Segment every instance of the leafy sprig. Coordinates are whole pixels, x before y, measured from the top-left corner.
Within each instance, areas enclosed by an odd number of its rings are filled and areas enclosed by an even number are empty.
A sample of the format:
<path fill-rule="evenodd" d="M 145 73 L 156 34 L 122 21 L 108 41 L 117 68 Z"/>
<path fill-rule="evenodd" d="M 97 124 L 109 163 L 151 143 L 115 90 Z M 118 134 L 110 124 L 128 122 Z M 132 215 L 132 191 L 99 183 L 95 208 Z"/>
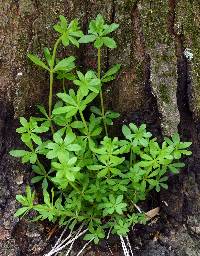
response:
<path fill-rule="evenodd" d="M 144 124 L 137 126 L 133 123 L 122 126 L 121 139 L 109 135 L 108 126 L 113 125 L 113 121 L 119 117 L 119 113 L 104 109 L 103 94 L 103 85 L 113 80 L 120 69 L 120 65 L 116 64 L 103 73 L 101 67 L 101 47 L 116 48 L 116 41 L 109 35 L 118 28 L 118 24 L 106 24 L 102 16 L 98 15 L 89 25 L 88 35 L 83 35 L 76 19 L 69 23 L 64 16 L 60 16 L 60 21 L 53 28 L 60 34 L 52 49 L 44 48 L 45 63 L 37 55 L 28 54 L 29 59 L 38 66 L 49 72 L 49 112 L 42 106 L 37 106 L 43 117 L 32 117 L 28 120 L 23 117 L 20 118 L 20 127 L 16 130 L 20 135 L 25 148 L 10 150 L 10 155 L 21 158 L 22 162 L 31 164 L 34 176 L 31 181 L 42 185 L 42 198 L 41 203 L 37 203 L 36 196 L 29 186 L 26 189 L 26 195 L 17 195 L 16 199 L 23 206 L 16 211 L 15 217 L 23 216 L 34 210 L 36 216 L 33 220 L 48 220 L 54 223 L 58 222 L 60 226 L 64 225 L 71 229 L 76 225 L 83 223 L 88 226 L 88 232 L 83 239 L 97 244 L 99 240 L 104 238 L 107 230 L 111 230 L 113 234 L 126 236 L 132 226 L 138 223 L 146 224 L 147 219 L 144 213 L 137 213 L 134 205 L 146 199 L 151 190 L 159 191 L 168 188 L 167 182 L 169 173 L 178 174 L 184 164 L 180 159 L 185 155 L 191 155 L 190 142 L 182 142 L 179 135 L 175 134 L 170 138 L 165 138 L 162 144 L 158 143 Z M 97 71 L 91 70 L 84 72 L 76 69 L 74 56 L 69 56 L 59 60 L 55 57 L 58 47 L 61 43 L 65 46 L 72 44 L 79 47 L 79 43 L 93 43 L 94 47 L 98 49 L 97 60 Z M 62 92 L 57 93 L 58 100 L 53 107 L 52 99 L 55 74 L 60 79 L 71 81 L 73 88 L 67 91 L 64 85 Z M 93 104 L 98 94 L 100 97 L 100 107 Z"/>

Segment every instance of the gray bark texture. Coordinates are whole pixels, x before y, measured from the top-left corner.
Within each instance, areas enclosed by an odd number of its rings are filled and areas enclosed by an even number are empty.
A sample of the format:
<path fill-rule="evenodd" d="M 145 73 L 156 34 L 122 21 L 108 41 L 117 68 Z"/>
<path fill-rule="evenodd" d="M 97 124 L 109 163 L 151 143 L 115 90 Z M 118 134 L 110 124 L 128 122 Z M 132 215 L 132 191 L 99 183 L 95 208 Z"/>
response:
<path fill-rule="evenodd" d="M 25 187 L 30 181 L 31 174 L 28 166 L 24 166 L 8 155 L 9 150 L 20 145 L 19 137 L 15 132 L 19 116 L 28 116 L 36 112 L 35 106 L 39 103 L 47 104 L 48 86 L 48 78 L 44 72 L 34 67 L 27 59 L 27 53 L 32 52 L 40 55 L 44 46 L 53 47 L 55 36 L 52 26 L 57 20 L 59 15 L 65 15 L 68 19 L 79 18 L 82 28 L 86 32 L 88 21 L 99 13 L 103 15 L 107 21 L 119 23 L 120 27 L 114 35 L 118 44 L 118 48 L 112 51 L 108 50 L 104 52 L 103 66 L 106 68 L 115 63 L 122 63 L 122 70 L 117 79 L 105 89 L 106 106 L 120 112 L 122 117 L 118 122 L 113 132 L 117 134 L 122 124 L 132 121 L 137 124 L 146 123 L 153 134 L 161 139 L 165 135 L 170 135 L 177 131 L 181 134 L 182 139 L 193 142 L 192 150 L 194 155 L 188 159 L 186 163 L 187 168 L 177 177 L 171 177 L 169 191 L 163 191 L 158 195 L 152 195 L 147 209 L 161 206 L 161 215 L 153 222 L 149 223 L 146 227 L 140 226 L 131 232 L 130 237 L 134 255 L 149 256 L 200 256 L 200 83 L 200 0 L 67 0 L 0 0 L 1 29 L 0 40 L 0 140 L 0 256 L 20 256 L 43 255 L 51 246 L 54 238 L 48 239 L 50 231 L 54 228 L 48 223 L 32 223 L 12 217 L 18 206 L 15 200 L 16 194 L 24 192 Z M 99 246 L 92 246 L 87 249 L 84 255 L 123 255 L 120 246 L 120 241 L 115 237 L 106 242 L 102 242 Z M 64 55 L 75 54 L 82 67 L 96 67 L 96 52 L 89 46 L 85 47 L 81 46 L 80 50 L 68 49 L 60 53 Z M 189 60 L 186 56 L 188 51 L 193 54 L 193 59 Z"/>

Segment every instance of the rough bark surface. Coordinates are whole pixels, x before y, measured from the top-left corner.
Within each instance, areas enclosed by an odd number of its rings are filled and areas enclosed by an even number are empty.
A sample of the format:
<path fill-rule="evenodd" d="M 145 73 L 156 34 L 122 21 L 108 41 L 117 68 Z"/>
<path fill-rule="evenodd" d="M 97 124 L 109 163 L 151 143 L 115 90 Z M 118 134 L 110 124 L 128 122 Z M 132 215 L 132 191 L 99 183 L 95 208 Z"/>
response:
<path fill-rule="evenodd" d="M 183 139 L 192 141 L 193 156 L 187 160 L 187 167 L 179 177 L 171 177 L 169 191 L 163 191 L 158 195 L 152 195 L 148 203 L 148 209 L 155 206 L 161 206 L 161 214 L 156 220 L 145 227 L 136 227 L 130 235 L 131 242 L 135 255 L 148 256 L 196 256 L 200 255 L 200 116 L 200 20 L 200 4 L 199 0 L 60 0 L 1 0 L 0 5 L 1 26 L 0 77 L 0 255 L 5 256 L 42 255 L 51 246 L 52 240 L 48 240 L 48 234 L 51 227 L 48 223 L 30 223 L 12 218 L 17 206 L 15 199 L 15 194 L 23 192 L 30 179 L 29 166 L 23 166 L 17 161 L 8 155 L 10 149 L 20 145 L 19 139 L 14 130 L 18 123 L 17 118 L 21 115 L 28 115 L 35 112 L 35 105 L 40 102 L 47 104 L 47 76 L 28 62 L 26 56 L 28 52 L 41 53 L 44 46 L 52 47 L 55 35 L 51 27 L 61 13 L 70 19 L 78 17 L 85 30 L 90 19 L 100 13 L 104 15 L 107 21 L 120 23 L 120 28 L 115 34 L 118 44 L 118 49 L 104 52 L 104 62 L 105 68 L 114 63 L 122 63 L 123 68 L 118 78 L 106 89 L 105 96 L 107 100 L 107 106 L 122 113 L 122 118 L 117 125 L 131 121 L 139 124 L 144 122 L 153 133 L 160 138 L 164 135 L 168 135 L 178 130 Z M 104 241 L 97 247 L 91 246 L 84 255 L 122 255 L 119 239 L 113 237 L 108 241 Z M 72 53 L 78 56 L 83 67 L 95 66 L 95 51 L 90 47 L 82 47 L 79 51 L 70 49 L 61 53 L 67 55 Z M 194 58 L 190 61 L 183 55 L 186 48 L 190 49 Z"/>

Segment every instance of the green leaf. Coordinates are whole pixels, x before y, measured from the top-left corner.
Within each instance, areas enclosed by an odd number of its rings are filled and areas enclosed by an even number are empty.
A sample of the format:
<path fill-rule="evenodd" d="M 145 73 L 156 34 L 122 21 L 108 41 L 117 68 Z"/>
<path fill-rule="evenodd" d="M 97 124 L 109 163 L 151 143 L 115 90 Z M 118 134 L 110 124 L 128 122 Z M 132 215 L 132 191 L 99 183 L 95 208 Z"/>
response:
<path fill-rule="evenodd" d="M 59 107 L 55 109 L 54 109 L 52 113 L 55 115 L 57 115 L 70 112 L 73 111 L 75 111 L 73 113 L 75 114 L 77 111 L 76 107 L 72 106 L 65 106 L 63 107 Z"/>
<path fill-rule="evenodd" d="M 22 157 L 27 154 L 27 151 L 23 150 L 12 150 L 8 153 L 12 156 L 15 157 Z"/>
<path fill-rule="evenodd" d="M 26 133 L 24 133 L 23 135 L 22 133 L 21 139 L 24 143 L 28 143 L 31 142 L 31 138 L 30 134 Z"/>
<path fill-rule="evenodd" d="M 81 43 L 88 43 L 93 42 L 96 38 L 96 36 L 94 35 L 85 35 L 81 37 L 78 42 Z"/>
<path fill-rule="evenodd" d="M 73 37 L 69 36 L 69 39 L 72 44 L 79 48 L 79 42 Z"/>
<path fill-rule="evenodd" d="M 101 116 L 101 110 L 95 106 L 91 106 L 90 111 L 91 109 L 91 113 L 92 112 L 100 116 Z"/>
<path fill-rule="evenodd" d="M 116 30 L 119 26 L 119 24 L 113 23 L 111 25 L 107 25 L 105 29 L 104 30 L 103 35 L 106 35 L 111 33 Z"/>
<path fill-rule="evenodd" d="M 90 165 L 86 167 L 90 170 L 100 170 L 104 168 L 106 166 L 100 165 Z"/>
<path fill-rule="evenodd" d="M 28 130 L 24 127 L 20 127 L 16 129 L 16 132 L 19 133 L 26 133 L 27 131 Z"/>
<path fill-rule="evenodd" d="M 168 189 L 168 185 L 164 183 L 160 183 L 160 186 L 165 189 Z"/>
<path fill-rule="evenodd" d="M 67 148 L 69 151 L 73 151 L 76 152 L 81 150 L 81 146 L 77 144 L 71 144 L 70 145 L 69 144 Z"/>
<path fill-rule="evenodd" d="M 92 131 L 91 136 L 96 136 L 100 135 L 102 131 L 102 127 L 97 127 L 96 129 Z"/>
<path fill-rule="evenodd" d="M 95 40 L 94 47 L 98 49 L 102 47 L 104 42 L 102 38 L 99 37 Z"/>
<path fill-rule="evenodd" d="M 18 217 L 26 213 L 29 209 L 29 207 L 23 207 L 19 209 L 18 209 L 14 215 L 14 217 Z"/>
<path fill-rule="evenodd" d="M 62 27 L 58 24 L 57 24 L 53 26 L 54 30 L 59 33 L 62 34 L 64 31 Z"/>
<path fill-rule="evenodd" d="M 69 95 L 64 93 L 58 93 L 57 96 L 65 102 L 71 105 L 76 106 L 77 105 L 75 100 Z"/>
<path fill-rule="evenodd" d="M 108 111 L 105 113 L 106 117 L 106 118 L 115 119 L 120 117 L 120 114 L 116 112 L 110 111 Z"/>
<path fill-rule="evenodd" d="M 27 55 L 30 60 L 35 64 L 49 71 L 49 69 L 45 64 L 45 63 L 40 60 L 42 59 L 39 59 L 36 55 L 30 54 Z"/>
<path fill-rule="evenodd" d="M 43 108 L 45 107 L 41 105 L 37 105 L 37 107 L 42 114 L 47 118 L 48 118 L 48 115 L 45 108 Z"/>
<path fill-rule="evenodd" d="M 26 205 L 24 206 L 28 205 L 28 202 L 25 196 L 20 195 L 16 195 L 16 200 L 23 205 Z"/>
<path fill-rule="evenodd" d="M 72 70 L 75 66 L 74 60 L 75 62 L 75 58 L 74 56 L 70 56 L 70 57 L 64 59 L 58 62 L 58 63 L 54 68 L 54 72 L 59 70 L 68 71 Z"/>
<path fill-rule="evenodd" d="M 33 184 L 38 182 L 42 180 L 44 177 L 45 176 L 35 176 L 37 177 L 33 177 L 31 180 L 32 185 Z"/>
<path fill-rule="evenodd" d="M 66 29 L 68 24 L 67 20 L 66 19 L 63 15 L 59 15 L 60 23 L 61 27 L 64 29 Z"/>
<path fill-rule="evenodd" d="M 31 164 L 35 164 L 35 163 L 37 159 L 37 154 L 33 152 L 33 153 L 30 154 L 29 160 Z"/>
<path fill-rule="evenodd" d="M 75 121 L 71 123 L 71 127 L 74 128 L 79 129 L 83 129 L 84 127 L 84 125 L 82 121 Z"/>
<path fill-rule="evenodd" d="M 98 94 L 94 93 L 90 93 L 85 99 L 85 100 L 81 102 L 84 103 L 80 105 L 85 107 L 86 106 L 95 99 Z M 84 110 L 84 108 L 82 109 L 81 107 L 81 110 Z"/>
<path fill-rule="evenodd" d="M 111 76 L 115 74 L 120 70 L 121 66 L 120 64 L 117 64 L 115 65 L 111 68 L 104 74 L 103 78 Z"/>
<path fill-rule="evenodd" d="M 109 37 L 103 37 L 102 39 L 104 44 L 109 48 L 113 49 L 117 47 L 116 42 L 114 41 L 115 40 Z"/>
<path fill-rule="evenodd" d="M 125 137 L 129 139 L 132 138 L 132 134 L 130 128 L 129 130 L 128 126 L 124 125 L 122 127 L 122 131 Z"/>
<path fill-rule="evenodd" d="M 34 142 L 38 145 L 41 145 L 42 143 L 42 141 L 40 137 L 33 133 L 31 133 L 31 137 Z"/>
<path fill-rule="evenodd" d="M 69 45 L 69 38 L 68 34 L 64 32 L 61 37 L 62 43 L 65 47 Z"/>
<path fill-rule="evenodd" d="M 49 125 L 50 127 L 49 121 L 47 121 L 43 123 L 42 124 L 40 127 L 36 127 L 36 128 L 32 130 L 32 132 L 37 133 L 43 133 L 48 131 L 49 129 Z"/>
<path fill-rule="evenodd" d="M 51 205 L 49 193 L 48 194 L 47 190 L 44 190 L 43 193 L 44 198 L 44 202 L 47 206 L 51 208 Z"/>
<path fill-rule="evenodd" d="M 72 166 L 76 163 L 77 159 L 77 157 L 73 157 L 68 161 L 68 165 Z"/>
<path fill-rule="evenodd" d="M 51 63 L 52 57 L 50 52 L 48 48 L 46 46 L 44 49 L 44 55 L 47 62 L 50 67 Z"/>
<path fill-rule="evenodd" d="M 94 239 L 96 237 L 92 234 L 86 234 L 83 239 L 87 241 L 90 241 Z"/>
<path fill-rule="evenodd" d="M 32 168 L 33 172 L 37 173 L 35 174 L 44 175 L 46 173 L 44 167 L 40 168 L 39 166 L 35 165 L 33 165 Z"/>
<path fill-rule="evenodd" d="M 114 74 L 113 76 L 106 77 L 101 79 L 102 84 L 103 83 L 107 83 L 115 79 L 115 78 Z"/>
<path fill-rule="evenodd" d="M 20 117 L 20 122 L 23 127 L 28 128 L 29 126 L 28 122 L 24 117 Z"/>
<path fill-rule="evenodd" d="M 106 168 L 104 169 L 102 169 L 99 173 L 98 171 L 97 177 L 100 178 L 101 178 L 106 176 L 108 172 L 108 169 Z"/>
<path fill-rule="evenodd" d="M 65 131 L 65 128 L 64 130 L 63 128 L 59 130 L 53 134 L 53 138 L 56 143 L 58 144 L 62 144 L 63 142 L 63 141 L 62 137 Z M 47 146 L 48 146 L 49 149 L 51 145 L 52 147 L 52 145 L 50 142 Z M 54 144 L 53 144 L 54 146 L 56 145 Z"/>

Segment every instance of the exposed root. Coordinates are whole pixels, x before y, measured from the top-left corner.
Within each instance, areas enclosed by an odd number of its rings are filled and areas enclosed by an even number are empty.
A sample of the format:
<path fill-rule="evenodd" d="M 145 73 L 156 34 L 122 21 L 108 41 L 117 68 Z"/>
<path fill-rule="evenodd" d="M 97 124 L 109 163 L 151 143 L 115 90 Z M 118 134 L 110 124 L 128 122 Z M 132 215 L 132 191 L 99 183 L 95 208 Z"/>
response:
<path fill-rule="evenodd" d="M 79 229 L 75 230 L 77 231 L 72 230 L 68 236 L 64 239 L 63 238 L 67 230 L 67 228 L 64 229 L 54 246 L 52 248 L 50 252 L 44 255 L 44 256 L 48 256 L 59 255 L 59 254 L 62 250 L 67 249 L 65 256 L 69 256 L 72 250 L 74 244 L 77 240 L 80 237 L 85 234 L 88 230 L 89 229 L 84 229 L 83 231 L 83 226 L 85 225 L 81 225 Z M 120 239 L 124 255 L 125 256 L 134 256 L 131 246 L 128 236 L 125 237 L 121 236 L 120 235 Z M 92 238 L 91 240 L 87 242 L 77 254 L 77 256 L 80 256 L 85 249 L 93 240 Z"/>
<path fill-rule="evenodd" d="M 135 208 L 137 209 L 139 213 L 142 213 L 142 211 L 138 205 L 134 204 Z"/>
<path fill-rule="evenodd" d="M 75 231 L 72 230 L 68 236 L 63 241 L 62 239 L 67 229 L 65 228 L 62 233 L 58 240 L 49 253 L 48 253 L 43 256 L 48 256 L 57 255 L 59 251 L 60 252 L 67 247 L 69 247 L 68 252 L 67 250 L 66 256 L 68 256 L 72 249 L 74 242 L 80 237 L 87 232 L 88 229 L 86 229 L 82 231 L 83 227 L 83 225 L 81 225 L 79 229 Z"/>
<path fill-rule="evenodd" d="M 79 252 L 77 255 L 78 256 L 82 253 L 87 246 L 94 240 L 92 238 L 91 240 L 87 242 Z"/>
<path fill-rule="evenodd" d="M 124 254 L 124 256 L 134 256 L 133 253 L 130 242 L 128 236 L 124 237 L 126 238 L 126 243 L 123 237 L 121 235 L 120 237 L 121 243 Z"/>
<path fill-rule="evenodd" d="M 127 237 L 129 236 L 124 237 L 126 238 L 129 249 L 129 250 L 131 254 L 131 256 L 134 256 L 130 242 L 129 238 Z"/>

